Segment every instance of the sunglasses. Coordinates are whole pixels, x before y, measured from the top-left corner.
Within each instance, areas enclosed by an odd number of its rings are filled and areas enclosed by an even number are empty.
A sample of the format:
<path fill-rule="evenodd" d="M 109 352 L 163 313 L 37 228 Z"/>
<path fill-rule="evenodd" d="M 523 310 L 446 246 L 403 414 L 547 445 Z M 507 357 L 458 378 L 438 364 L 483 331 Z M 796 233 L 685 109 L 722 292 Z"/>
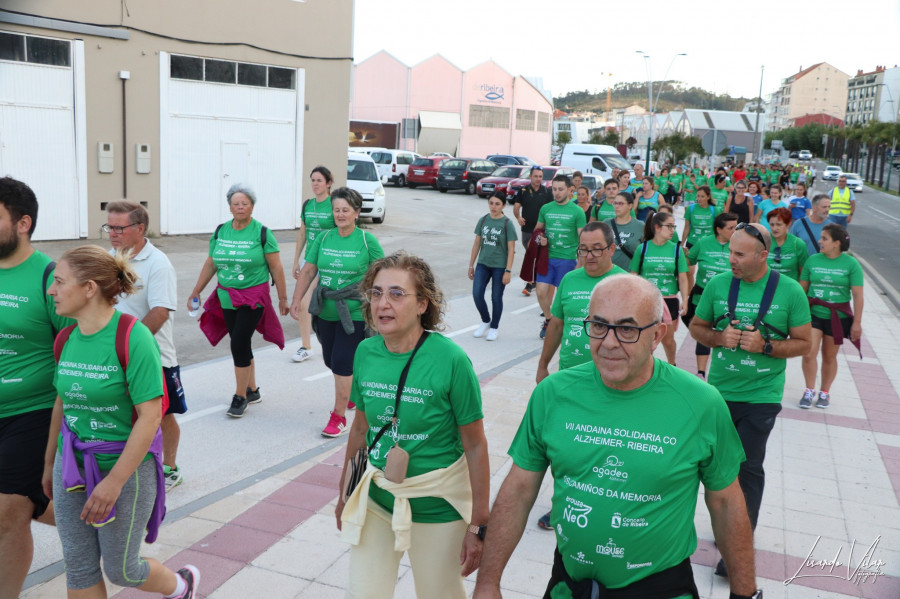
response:
<path fill-rule="evenodd" d="M 759 230 L 752 226 L 747 223 L 742 222 L 735 227 L 735 231 L 740 231 L 742 230 L 749 234 L 755 238 L 763 245 L 764 249 L 768 250 L 768 245 L 763 235 Z"/>

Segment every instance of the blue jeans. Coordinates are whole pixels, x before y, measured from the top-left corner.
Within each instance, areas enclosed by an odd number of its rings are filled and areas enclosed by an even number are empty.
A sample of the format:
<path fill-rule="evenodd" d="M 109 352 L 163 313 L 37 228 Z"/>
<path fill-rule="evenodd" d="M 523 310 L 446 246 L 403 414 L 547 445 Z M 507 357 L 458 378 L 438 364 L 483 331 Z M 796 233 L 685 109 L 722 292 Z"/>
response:
<path fill-rule="evenodd" d="M 473 284 L 473 298 L 483 323 L 491 322 L 489 327 L 497 330 L 503 309 L 503 295 L 505 287 L 502 281 L 505 271 L 504 267 L 492 268 L 478 262 L 475 268 Z M 489 279 L 492 280 L 492 294 L 491 299 L 493 316 L 489 310 L 484 297 Z"/>
<path fill-rule="evenodd" d="M 828 218 L 833 222 L 840 225 L 846 229 L 848 224 L 847 222 L 848 218 L 848 215 L 830 214 Z"/>

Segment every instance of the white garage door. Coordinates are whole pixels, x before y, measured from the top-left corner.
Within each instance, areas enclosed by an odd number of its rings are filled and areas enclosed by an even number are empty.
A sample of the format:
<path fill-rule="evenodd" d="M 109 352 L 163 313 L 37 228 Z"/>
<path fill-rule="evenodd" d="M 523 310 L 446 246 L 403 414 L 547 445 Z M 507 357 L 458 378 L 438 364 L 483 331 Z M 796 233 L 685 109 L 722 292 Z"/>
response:
<path fill-rule="evenodd" d="M 0 176 L 8 175 L 25 182 L 34 190 L 39 202 L 38 222 L 33 238 L 37 240 L 78 238 L 86 235 L 86 169 L 84 157 L 84 115 L 83 42 L 30 36 L 9 32 L 0 32 Z"/>
<path fill-rule="evenodd" d="M 272 229 L 286 229 L 295 227 L 300 204 L 302 161 L 303 70 L 161 53 L 161 220 L 168 234 L 212 232 L 217 225 L 231 218 L 225 199 L 225 192 L 234 183 L 245 182 L 255 189 L 258 198 L 253 217 Z"/>

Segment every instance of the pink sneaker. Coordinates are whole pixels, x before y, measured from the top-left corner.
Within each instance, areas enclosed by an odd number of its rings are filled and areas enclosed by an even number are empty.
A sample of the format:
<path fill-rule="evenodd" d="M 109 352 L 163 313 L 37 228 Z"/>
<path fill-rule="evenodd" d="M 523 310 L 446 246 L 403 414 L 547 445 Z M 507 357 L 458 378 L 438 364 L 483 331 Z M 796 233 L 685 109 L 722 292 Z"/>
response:
<path fill-rule="evenodd" d="M 322 436 L 334 438 L 341 435 L 347 431 L 347 424 L 346 418 L 338 415 L 332 411 L 330 414 L 330 418 L 328 424 L 322 432 Z"/>
<path fill-rule="evenodd" d="M 356 408 L 356 404 L 352 401 L 348 401 L 348 404 L 347 409 L 350 410 L 355 410 Z"/>

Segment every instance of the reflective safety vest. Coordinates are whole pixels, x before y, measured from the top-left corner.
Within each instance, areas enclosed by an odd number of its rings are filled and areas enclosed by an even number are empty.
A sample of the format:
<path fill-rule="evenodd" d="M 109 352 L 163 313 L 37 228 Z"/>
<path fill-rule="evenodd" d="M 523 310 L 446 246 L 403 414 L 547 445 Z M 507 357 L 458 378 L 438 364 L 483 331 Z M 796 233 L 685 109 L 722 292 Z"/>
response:
<path fill-rule="evenodd" d="M 851 205 L 850 201 L 852 192 L 849 188 L 845 188 L 842 193 L 840 187 L 835 187 L 832 192 L 830 214 L 843 215 L 847 215 L 851 214 Z"/>

